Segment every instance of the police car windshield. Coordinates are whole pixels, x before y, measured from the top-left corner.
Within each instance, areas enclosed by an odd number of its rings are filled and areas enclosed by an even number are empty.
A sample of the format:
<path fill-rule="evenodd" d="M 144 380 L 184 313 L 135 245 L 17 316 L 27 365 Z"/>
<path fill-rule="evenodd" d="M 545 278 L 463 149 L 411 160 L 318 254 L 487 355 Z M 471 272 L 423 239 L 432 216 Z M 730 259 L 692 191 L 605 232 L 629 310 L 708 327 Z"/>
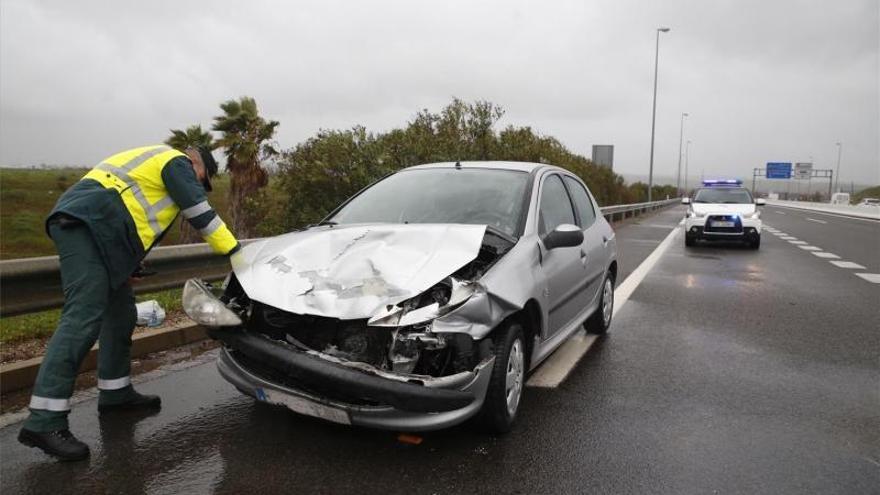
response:
<path fill-rule="evenodd" d="M 719 187 L 715 188 L 707 188 L 699 189 L 696 194 L 694 199 L 694 203 L 716 203 L 739 204 L 747 204 L 753 202 L 751 195 L 747 189 L 741 188 L 736 188 Z"/>

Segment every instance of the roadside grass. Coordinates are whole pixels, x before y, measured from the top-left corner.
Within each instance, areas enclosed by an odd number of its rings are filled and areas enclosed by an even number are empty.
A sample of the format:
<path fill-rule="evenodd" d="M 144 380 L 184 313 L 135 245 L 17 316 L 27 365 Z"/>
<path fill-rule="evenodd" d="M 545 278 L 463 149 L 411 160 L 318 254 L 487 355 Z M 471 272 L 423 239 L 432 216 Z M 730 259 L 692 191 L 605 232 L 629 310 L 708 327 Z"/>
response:
<path fill-rule="evenodd" d="M 84 168 L 46 169 L 24 169 L 0 168 L 0 260 L 51 255 L 56 255 L 54 246 L 44 230 L 44 221 L 62 193 L 80 179 L 89 170 Z M 229 222 L 228 197 L 229 177 L 225 174 L 212 179 L 214 191 L 209 194 L 209 200 L 223 218 Z M 163 240 L 162 245 L 178 244 L 180 237 L 180 219 L 178 219 Z"/>
<path fill-rule="evenodd" d="M 49 337 L 56 329 L 61 313 L 60 308 L 41 312 L 8 317 L 0 318 L 0 345 L 8 345 L 34 339 Z M 153 299 L 157 300 L 162 308 L 168 313 L 178 311 L 182 309 L 181 299 L 182 289 L 174 289 L 165 291 L 140 295 L 136 297 L 137 302 Z"/>
<path fill-rule="evenodd" d="M 862 199 L 867 198 L 880 198 L 880 185 L 867 188 L 862 190 L 854 194 L 851 199 L 851 204 L 858 204 Z"/>

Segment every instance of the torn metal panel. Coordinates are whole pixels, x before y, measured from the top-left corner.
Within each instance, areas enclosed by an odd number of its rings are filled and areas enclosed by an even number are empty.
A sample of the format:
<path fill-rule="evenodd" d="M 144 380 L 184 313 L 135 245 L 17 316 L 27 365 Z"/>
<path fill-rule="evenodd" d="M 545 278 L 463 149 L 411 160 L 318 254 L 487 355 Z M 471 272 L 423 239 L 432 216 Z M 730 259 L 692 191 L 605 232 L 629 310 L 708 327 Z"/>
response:
<path fill-rule="evenodd" d="M 432 322 L 431 330 L 436 333 L 460 332 L 469 334 L 475 341 L 484 338 L 508 316 L 523 308 L 528 300 L 533 296 L 535 288 L 543 285 L 543 276 L 540 271 L 538 239 L 523 239 L 493 266 L 476 285 L 476 291 L 464 304 L 447 314 L 439 317 Z"/>
<path fill-rule="evenodd" d="M 387 327 L 410 326 L 425 323 L 452 311 L 472 296 L 477 291 L 477 282 L 462 281 L 453 277 L 449 277 L 444 281 L 449 291 L 449 298 L 442 303 L 438 302 L 415 308 L 409 306 L 410 301 L 405 301 L 400 304 L 392 306 L 387 306 L 381 310 L 368 321 L 369 326 L 383 326 Z"/>
<path fill-rule="evenodd" d="M 486 227 L 481 225 L 433 224 L 397 224 L 393 225 L 337 226 L 292 233 L 248 245 L 231 260 L 237 278 L 251 299 L 289 312 L 343 319 L 369 318 L 425 291 L 467 264 L 478 256 Z M 454 295 L 461 298 L 463 289 L 459 288 Z"/>

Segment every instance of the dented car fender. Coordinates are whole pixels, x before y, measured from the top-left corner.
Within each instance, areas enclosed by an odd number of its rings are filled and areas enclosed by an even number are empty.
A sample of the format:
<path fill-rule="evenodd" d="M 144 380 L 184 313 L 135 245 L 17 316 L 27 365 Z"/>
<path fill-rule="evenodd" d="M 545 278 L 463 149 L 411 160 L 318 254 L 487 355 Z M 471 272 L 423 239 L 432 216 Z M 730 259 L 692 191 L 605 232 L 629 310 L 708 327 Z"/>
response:
<path fill-rule="evenodd" d="M 469 334 L 474 340 L 480 340 L 488 336 L 500 322 L 516 312 L 522 310 L 530 299 L 540 302 L 540 294 L 534 293 L 533 288 L 545 286 L 544 275 L 540 268 L 540 248 L 535 235 L 524 237 L 489 270 L 478 283 L 476 293 L 460 307 L 452 312 L 433 321 L 432 331 L 438 333 L 460 332 Z M 542 304 L 542 328 L 546 323 L 547 319 Z M 540 328 L 540 334 L 544 334 L 546 329 Z"/>

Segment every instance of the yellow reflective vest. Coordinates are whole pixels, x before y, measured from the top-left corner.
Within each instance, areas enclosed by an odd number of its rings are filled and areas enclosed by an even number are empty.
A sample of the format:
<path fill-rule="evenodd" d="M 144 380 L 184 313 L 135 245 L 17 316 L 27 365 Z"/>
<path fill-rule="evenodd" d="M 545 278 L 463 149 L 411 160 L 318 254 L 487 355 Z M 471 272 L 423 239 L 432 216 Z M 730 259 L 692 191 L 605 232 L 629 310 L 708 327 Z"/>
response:
<path fill-rule="evenodd" d="M 100 183 L 103 187 L 117 191 L 134 223 L 139 238 L 146 253 L 170 226 L 181 210 L 168 193 L 162 178 L 163 168 L 173 159 L 186 154 L 167 146 L 158 145 L 137 148 L 118 153 L 104 160 L 85 175 L 82 179 L 90 179 Z M 200 229 L 201 235 L 214 251 L 220 254 L 228 254 L 238 246 L 238 242 L 223 221 L 217 216 L 204 228 Z"/>

